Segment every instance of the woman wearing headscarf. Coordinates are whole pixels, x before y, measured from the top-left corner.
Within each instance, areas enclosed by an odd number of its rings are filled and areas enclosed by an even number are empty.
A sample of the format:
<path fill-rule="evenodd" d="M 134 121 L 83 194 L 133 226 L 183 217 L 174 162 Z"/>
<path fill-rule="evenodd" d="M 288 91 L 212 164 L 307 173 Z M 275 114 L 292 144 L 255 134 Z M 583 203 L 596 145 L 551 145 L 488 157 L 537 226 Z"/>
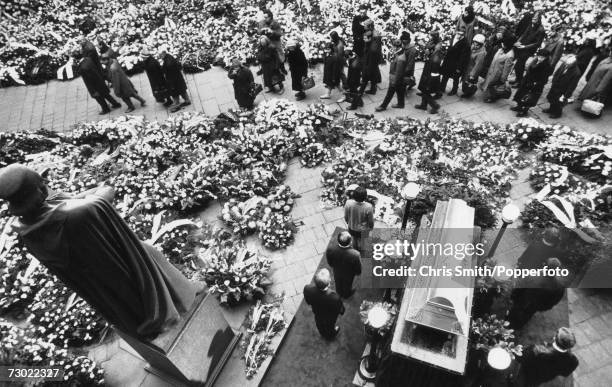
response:
<path fill-rule="evenodd" d="M 153 96 L 157 102 L 162 103 L 167 107 L 173 104 L 172 98 L 169 93 L 165 77 L 161 65 L 148 48 L 144 48 L 141 52 L 141 57 L 143 60 L 143 66 L 151 87 Z"/>
<path fill-rule="evenodd" d="M 484 90 L 484 102 L 491 103 L 499 98 L 495 88 L 506 84 L 509 75 L 513 67 L 515 58 L 513 46 L 515 40 L 514 36 L 507 32 L 503 38 L 502 46 L 496 53 L 488 70 L 485 81 L 482 86 L 482 90 Z"/>
<path fill-rule="evenodd" d="M 343 69 L 345 60 L 344 55 L 344 49 L 345 45 L 343 40 L 341 39 L 336 31 L 332 31 L 329 36 L 330 36 L 329 50 L 325 59 L 323 80 L 328 92 L 320 97 L 322 99 L 329 99 L 331 96 L 332 89 L 338 88 L 342 91 L 341 84 Z M 343 102 L 345 98 L 341 98 L 339 102 Z"/>
<path fill-rule="evenodd" d="M 101 57 L 102 64 L 106 66 L 107 76 L 110 81 L 111 82 L 114 94 L 125 102 L 128 107 L 125 113 L 130 113 L 136 109 L 131 101 L 131 98 L 134 98 L 140 102 L 142 107 L 144 107 L 146 103 L 144 99 L 138 95 L 138 94 L 132 83 L 125 73 L 116 59 L 111 59 L 106 52 Z"/>
<path fill-rule="evenodd" d="M 233 80 L 234 95 L 239 107 L 249 110 L 252 110 L 255 97 L 252 93 L 252 87 L 254 83 L 254 77 L 250 69 L 242 64 L 238 58 L 234 58 L 227 77 Z"/>
<path fill-rule="evenodd" d="M 259 47 L 257 55 L 257 58 L 260 64 L 265 88 L 267 93 L 275 91 L 275 86 L 279 85 L 279 93 L 284 92 L 284 84 L 283 86 L 284 76 L 280 70 L 281 62 L 276 47 L 270 45 L 270 40 L 265 36 L 261 36 L 259 43 Z"/>
<path fill-rule="evenodd" d="M 289 65 L 289 69 L 291 74 L 292 88 L 296 92 L 295 96 L 297 101 L 305 99 L 306 95 L 302 83 L 302 79 L 308 75 L 308 62 L 303 51 L 298 43 L 294 40 L 289 40 L 287 43 L 286 61 Z"/>

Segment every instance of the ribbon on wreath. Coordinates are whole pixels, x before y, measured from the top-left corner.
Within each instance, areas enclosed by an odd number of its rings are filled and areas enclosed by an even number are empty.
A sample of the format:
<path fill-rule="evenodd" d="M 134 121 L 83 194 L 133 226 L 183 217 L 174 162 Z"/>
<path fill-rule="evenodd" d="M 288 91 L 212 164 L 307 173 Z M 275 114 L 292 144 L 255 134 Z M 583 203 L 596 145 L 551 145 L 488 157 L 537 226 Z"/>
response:
<path fill-rule="evenodd" d="M 557 195 L 550 196 L 550 199 L 556 199 L 560 203 L 560 207 L 550 200 L 544 200 L 538 197 L 544 192 L 550 192 L 550 184 L 546 185 L 536 198 L 540 203 L 550 210 L 559 222 L 566 228 L 571 230 L 578 235 L 581 239 L 587 243 L 592 244 L 597 242 L 597 240 L 588 235 L 581 229 L 577 226 L 585 227 L 593 223 L 587 222 L 577 223 L 574 214 L 574 205 L 567 200 Z"/>

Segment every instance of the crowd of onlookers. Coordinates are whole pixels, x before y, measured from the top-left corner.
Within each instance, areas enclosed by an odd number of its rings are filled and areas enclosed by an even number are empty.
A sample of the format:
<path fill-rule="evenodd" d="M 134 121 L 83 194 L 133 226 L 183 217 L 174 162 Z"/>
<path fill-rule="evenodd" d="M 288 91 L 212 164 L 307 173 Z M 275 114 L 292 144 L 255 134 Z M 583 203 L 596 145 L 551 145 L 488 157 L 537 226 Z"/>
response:
<path fill-rule="evenodd" d="M 446 92 L 448 84 L 452 81 L 448 95 L 460 94 L 460 98 L 469 99 L 480 93 L 484 101 L 489 103 L 504 98 L 511 98 L 516 104 L 511 109 L 517 112 L 517 116 L 526 116 L 529 109 L 537 105 L 546 85 L 551 84 L 546 98 L 550 105 L 544 112 L 555 118 L 560 117 L 564 106 L 574 101 L 572 97 L 580 79 L 584 76 L 587 82 L 577 99 L 581 101 L 590 100 L 603 104 L 612 92 L 612 45 L 608 42 L 597 48 L 595 39 L 587 39 L 575 52 L 565 52 L 564 26 L 553 26 L 549 32 L 544 28 L 540 11 L 526 11 L 514 25 L 500 25 L 493 30 L 480 24 L 472 6 L 468 6 L 457 19 L 451 40 L 441 39 L 441 31 L 431 31 L 425 48 L 419 53 L 411 32 L 404 30 L 392 44 L 392 51 L 389 60 L 389 85 L 384 100 L 375 111 L 384 111 L 395 95 L 397 102 L 391 107 L 403 109 L 407 92 L 416 86 L 421 100 L 416 108 L 436 113 L 440 106 L 437 101 Z M 352 25 L 352 51 L 346 48 L 345 40 L 334 30 L 330 31 L 327 54 L 324 60 L 323 82 L 327 92 L 320 99 L 330 99 L 334 90 L 341 92 L 338 102 L 349 102 L 348 111 L 363 106 L 362 94 L 375 94 L 382 79 L 380 66 L 383 62 L 383 38 L 368 15 L 368 4 L 362 4 L 354 17 Z M 292 85 L 297 100 L 304 100 L 307 87 L 303 81 L 308 79 L 308 61 L 296 40 L 283 41 L 281 28 L 270 11 L 265 11 L 265 16 L 259 26 L 260 37 L 257 57 L 265 91 L 283 93 L 287 64 L 291 73 Z M 240 107 L 251 108 L 258 91 L 252 86 L 253 75 L 236 75 L 251 73 L 248 68 L 237 61 L 230 72 Z M 418 83 L 415 78 L 415 62 L 420 53 L 425 65 Z M 514 79 L 510 81 L 511 73 L 515 73 Z"/>

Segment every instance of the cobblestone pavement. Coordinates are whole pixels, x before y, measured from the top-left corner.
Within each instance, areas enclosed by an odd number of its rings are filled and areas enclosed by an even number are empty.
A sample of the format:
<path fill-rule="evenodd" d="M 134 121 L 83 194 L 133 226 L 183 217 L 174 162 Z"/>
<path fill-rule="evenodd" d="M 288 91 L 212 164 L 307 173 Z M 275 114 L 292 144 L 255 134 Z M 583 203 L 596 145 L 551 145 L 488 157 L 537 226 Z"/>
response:
<path fill-rule="evenodd" d="M 22 87 L 0 88 L 0 131 L 36 130 L 42 127 L 58 131 L 68 131 L 73 124 L 80 121 L 91 121 L 124 114 L 125 106 L 102 116 L 98 115 L 99 105 L 89 96 L 81 79 L 76 79 L 69 81 L 52 81 L 41 85 Z M 202 73 L 185 75 L 193 104 L 185 109 L 200 111 L 210 115 L 215 115 L 236 107 L 231 82 L 223 69 L 216 67 Z M 440 101 L 442 108 L 440 114 L 477 121 L 491 121 L 499 123 L 510 123 L 516 120 L 515 113 L 508 109 L 512 104 L 510 100 L 502 100 L 492 104 L 484 104 L 479 92 L 475 97 L 466 102 L 457 96 L 444 95 Z M 530 110 L 530 116 L 546 123 L 559 123 L 590 132 L 599 133 L 610 132 L 609 125 L 606 119 L 591 119 L 584 117 L 577 111 L 578 103 L 567 106 L 562 117 L 557 120 L 552 120 L 540 110 L 546 105 L 545 92 L 540 100 L 540 105 Z M 133 114 L 142 115 L 151 120 L 164 119 L 171 113 L 154 99 L 145 73 L 130 77 L 137 90 L 148 102 L 144 108 L 137 107 Z M 408 95 L 405 109 L 394 109 L 389 107 L 387 111 L 375 114 L 382 117 L 397 116 L 408 116 L 418 118 L 429 118 L 436 117 L 413 107 L 421 101 L 414 90 Z M 384 65 L 382 71 L 384 80 L 376 95 L 365 95 L 363 108 L 357 110 L 361 113 L 374 113 L 374 108 L 380 104 L 386 92 L 388 70 Z M 299 103 L 301 106 L 320 101 L 318 97 L 325 93 L 322 83 L 322 66 L 317 66 L 312 69 L 317 85 L 307 92 L 307 98 Z M 285 82 L 286 90 L 283 95 L 262 93 L 257 99 L 256 103 L 268 98 L 282 98 L 293 99 L 293 92 L 289 90 L 291 82 L 289 78 Z M 343 111 L 349 104 L 335 102 L 340 96 L 336 90 L 331 99 L 322 101 Z M 418 80 L 423 64 L 418 62 L 416 70 Z M 604 114 L 609 117 L 612 113 L 609 108 Z M 262 82 L 261 77 L 256 76 L 256 82 Z M 577 90 L 581 90 L 584 79 Z M 253 68 L 254 74 L 258 68 Z"/>
<path fill-rule="evenodd" d="M 319 199 L 321 167 L 312 169 L 302 168 L 295 159 L 290 165 L 285 183 L 300 195 L 292 213 L 294 218 L 303 222 L 293 245 L 284 250 L 276 252 L 265 251 L 256 240 L 248 240 L 250 246 L 273 258 L 273 292 L 285 292 L 285 309 L 293 315 L 302 300 L 301 289 L 310 281 L 335 226 L 344 226 L 342 210 L 338 208 L 322 209 Z M 87 94 L 81 79 L 66 82 L 54 81 L 43 85 L 0 89 L 0 131 L 35 130 L 43 127 L 60 131 L 69 131 L 71 125 L 79 121 L 100 119 L 124 113 L 117 110 L 106 116 L 98 116 L 99 107 Z M 574 385 L 582 387 L 608 386 L 612 376 L 612 295 L 583 290 L 568 290 L 568 297 L 570 326 L 575 330 L 578 343 L 575 351 L 580 360 L 580 366 L 574 374 Z M 106 369 L 109 386 L 147 386 L 164 385 L 161 381 L 146 374 L 143 368 L 144 363 L 133 350 L 118 338 L 92 349 L 90 355 Z M 187 77 L 193 104 L 187 108 L 215 115 L 232 107 L 236 107 L 230 82 L 223 70 L 214 68 L 209 71 Z M 477 95 L 474 101 L 464 102 L 455 97 L 444 96 L 441 101 L 443 111 L 450 116 L 476 121 L 491 121 L 501 123 L 514 122 L 516 118 L 508 108 L 509 100 L 485 105 Z M 161 105 L 154 103 L 146 77 L 142 74 L 132 77 L 132 81 L 148 102 L 146 108 L 138 108 L 133 114 L 145 115 L 149 119 L 165 119 L 169 113 Z M 604 133 L 610 129 L 606 119 L 590 120 L 583 117 L 570 106 L 565 109 L 564 116 L 557 122 L 590 132 Z M 527 180 L 529 170 L 520 171 L 511 193 L 511 199 L 524 206 L 532 192 Z M 519 240 L 509 238 L 503 239 L 498 249 L 499 260 L 509 263 L 516 259 L 525 247 Z M 408 115 L 417 118 L 430 118 L 435 117 L 411 107 L 418 102 L 416 96 L 409 95 L 404 109 L 391 109 L 375 115 L 382 117 Z M 384 96 L 386 86 L 384 82 L 376 96 L 365 96 L 365 105 L 361 112 L 372 113 Z M 301 105 L 315 102 L 324 91 L 319 82 L 322 78 L 319 66 L 314 72 L 318 85 L 308 92 L 309 96 Z M 217 222 L 221 207 L 214 203 L 201 215 L 209 223 Z M 293 98 L 288 89 L 284 95 L 261 94 L 256 102 L 269 98 Z M 551 122 L 536 106 L 530 115 L 545 122 Z M 346 106 L 327 99 L 327 103 L 343 110 Z M 240 321 L 230 321 L 233 327 L 239 326 Z M 535 319 L 546 319 L 542 314 L 536 314 Z M 551 327 L 551 337 L 556 327 Z M 339 98 L 337 91 L 332 97 Z"/>

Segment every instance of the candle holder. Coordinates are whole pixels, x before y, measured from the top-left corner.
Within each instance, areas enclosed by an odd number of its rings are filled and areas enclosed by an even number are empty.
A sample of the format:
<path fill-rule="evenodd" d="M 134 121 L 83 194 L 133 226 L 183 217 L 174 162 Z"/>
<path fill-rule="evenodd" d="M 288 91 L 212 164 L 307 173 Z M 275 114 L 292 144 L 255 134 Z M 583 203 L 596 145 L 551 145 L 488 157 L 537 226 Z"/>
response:
<path fill-rule="evenodd" d="M 380 364 L 381 357 L 379 353 L 380 344 L 390 331 L 393 325 L 397 311 L 396 307 L 390 303 L 380 302 L 363 301 L 360 312 L 361 319 L 364 324 L 364 328 L 367 340 L 369 344 L 369 350 L 368 354 L 362 357 L 360 363 L 358 371 L 359 375 L 366 381 L 373 381 Z"/>
<path fill-rule="evenodd" d="M 509 202 L 502 210 L 502 225 L 487 255 L 487 258 L 492 258 L 494 255 L 497 248 L 508 225 L 512 224 L 517 220 L 520 215 L 520 209 L 515 205 Z"/>
<path fill-rule="evenodd" d="M 406 201 L 403 214 L 401 230 L 404 231 L 406 227 L 411 206 L 413 200 L 417 197 L 420 192 L 421 188 L 417 183 L 413 182 L 408 182 L 401 191 L 401 195 Z"/>

